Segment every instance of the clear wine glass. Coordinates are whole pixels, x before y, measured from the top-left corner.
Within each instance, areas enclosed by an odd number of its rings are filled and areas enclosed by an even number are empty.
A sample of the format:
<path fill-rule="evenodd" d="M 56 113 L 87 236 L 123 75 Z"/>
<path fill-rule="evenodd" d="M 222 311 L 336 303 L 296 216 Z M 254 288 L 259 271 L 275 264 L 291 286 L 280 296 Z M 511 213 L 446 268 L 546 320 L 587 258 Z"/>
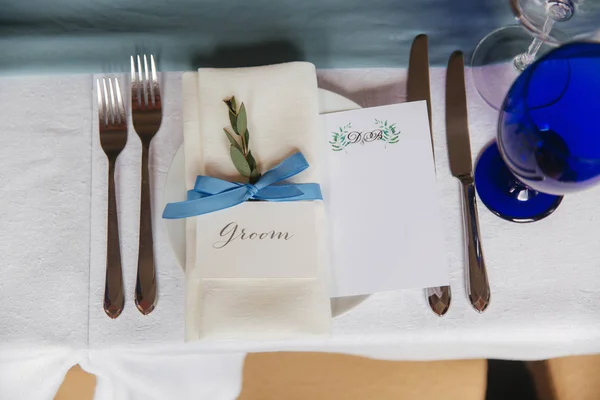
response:
<path fill-rule="evenodd" d="M 474 51 L 471 62 L 475 87 L 484 100 L 496 110 L 501 107 L 507 91 L 518 75 L 537 58 L 552 49 L 571 40 L 574 35 L 587 34 L 598 27 L 600 19 L 600 0 L 507 0 L 520 25 L 507 26 L 493 31 L 481 40 Z"/>
<path fill-rule="evenodd" d="M 558 207 L 564 194 L 586 188 L 600 181 L 600 43 L 586 42 L 572 42 L 549 52 L 525 70 L 516 80 L 508 92 L 500 113 L 497 141 L 481 153 L 475 168 L 475 180 L 477 191 L 483 203 L 493 212 L 504 219 L 516 222 L 532 222 L 548 216 Z"/>

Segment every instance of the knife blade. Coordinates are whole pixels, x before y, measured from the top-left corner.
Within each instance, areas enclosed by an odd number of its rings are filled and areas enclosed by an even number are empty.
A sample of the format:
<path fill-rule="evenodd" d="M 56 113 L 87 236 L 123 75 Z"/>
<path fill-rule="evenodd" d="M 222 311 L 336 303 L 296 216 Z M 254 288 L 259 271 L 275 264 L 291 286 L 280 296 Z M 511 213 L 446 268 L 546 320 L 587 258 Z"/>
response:
<path fill-rule="evenodd" d="M 428 37 L 424 34 L 420 34 L 414 38 L 411 48 L 409 62 L 407 86 L 407 102 L 426 100 L 427 104 L 427 108 L 430 128 L 430 132 L 432 136 L 432 145 L 433 143 L 432 118 L 430 99 L 429 59 L 428 56 Z"/>
<path fill-rule="evenodd" d="M 417 35 L 412 44 L 410 52 L 407 85 L 407 101 L 426 101 L 429 121 L 432 149 L 434 151 L 430 89 L 428 46 L 428 37 L 424 34 Z M 451 291 L 450 286 L 444 286 L 440 287 L 430 288 L 425 289 L 426 296 L 429 304 L 433 312 L 439 316 L 444 316 L 450 307 L 451 297 Z"/>
<path fill-rule="evenodd" d="M 475 192 L 468 125 L 468 117 L 464 71 L 464 59 L 462 51 L 455 51 L 450 57 L 447 68 L 446 85 L 446 131 L 449 161 L 452 175 L 460 181 L 462 194 L 463 216 L 467 258 L 466 281 L 467 294 L 473 307 L 480 313 L 484 312 L 489 304 L 491 295 L 481 243 Z"/>

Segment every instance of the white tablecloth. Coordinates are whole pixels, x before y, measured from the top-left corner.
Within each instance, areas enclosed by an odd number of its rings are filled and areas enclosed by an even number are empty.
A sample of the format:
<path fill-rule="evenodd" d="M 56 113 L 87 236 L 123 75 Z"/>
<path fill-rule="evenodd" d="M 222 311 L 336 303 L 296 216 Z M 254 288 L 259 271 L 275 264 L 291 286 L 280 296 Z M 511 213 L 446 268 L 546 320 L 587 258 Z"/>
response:
<path fill-rule="evenodd" d="M 355 309 L 335 319 L 331 338 L 276 342 L 209 342 L 183 343 L 183 275 L 168 244 L 164 222 L 160 219 L 162 190 L 171 159 L 182 142 L 180 73 L 169 73 L 162 77 L 165 105 L 163 127 L 153 142 L 151 157 L 156 262 L 158 271 L 159 301 L 154 313 L 142 317 L 133 304 L 136 267 L 139 205 L 140 144 L 133 130 L 118 162 L 117 181 L 123 265 L 127 303 L 122 316 L 112 321 L 102 311 L 105 266 L 106 160 L 98 140 L 92 76 L 0 78 L 0 308 L 0 398 L 50 399 L 68 368 L 77 362 L 99 376 L 98 399 L 181 398 L 232 399 L 239 392 L 243 359 L 246 352 L 285 350 L 342 352 L 384 359 L 421 360 L 468 358 L 540 359 L 565 355 L 600 353 L 600 254 L 597 203 L 600 188 L 568 196 L 553 216 L 533 224 L 513 224 L 497 218 L 479 202 L 483 246 L 492 290 L 492 303 L 482 316 L 472 309 L 465 295 L 463 244 L 458 184 L 449 174 L 444 125 L 444 69 L 431 69 L 432 101 L 436 159 L 454 301 L 446 317 L 438 318 L 429 309 L 421 289 L 373 295 Z M 319 86 L 344 95 L 365 107 L 405 101 L 405 69 L 371 69 L 367 70 L 320 70 Z M 467 72 L 472 150 L 474 160 L 482 147 L 496 135 L 497 112 L 488 107 L 475 92 Z M 406 187 L 406 196 L 418 196 L 418 188 Z"/>

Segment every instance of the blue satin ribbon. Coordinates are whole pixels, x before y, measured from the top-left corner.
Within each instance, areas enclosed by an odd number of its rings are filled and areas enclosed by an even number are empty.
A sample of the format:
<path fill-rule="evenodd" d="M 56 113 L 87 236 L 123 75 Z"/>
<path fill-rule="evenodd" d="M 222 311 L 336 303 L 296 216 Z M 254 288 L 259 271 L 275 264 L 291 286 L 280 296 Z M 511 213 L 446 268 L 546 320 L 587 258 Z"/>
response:
<path fill-rule="evenodd" d="M 208 176 L 198 176 L 193 190 L 188 191 L 188 201 L 167 204 L 163 212 L 163 218 L 170 219 L 178 219 L 201 215 L 232 207 L 251 199 L 262 200 L 274 202 L 310 200 L 322 200 L 321 188 L 317 183 L 295 184 L 273 184 L 287 179 L 303 171 L 310 166 L 302 154 L 298 152 L 287 158 L 278 165 L 265 173 L 255 184 L 246 184 L 231 182 Z"/>

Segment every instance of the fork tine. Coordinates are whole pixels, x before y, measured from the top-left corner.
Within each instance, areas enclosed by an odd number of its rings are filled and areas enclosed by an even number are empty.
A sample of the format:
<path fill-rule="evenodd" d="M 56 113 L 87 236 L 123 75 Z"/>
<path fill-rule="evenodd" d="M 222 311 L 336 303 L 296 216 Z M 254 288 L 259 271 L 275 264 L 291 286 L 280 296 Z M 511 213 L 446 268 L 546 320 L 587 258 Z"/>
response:
<path fill-rule="evenodd" d="M 130 58 L 131 68 L 131 84 L 132 102 L 137 102 L 139 106 L 139 83 L 137 79 L 136 71 L 135 66 L 135 60 L 133 54 Z"/>
<path fill-rule="evenodd" d="M 117 110 L 115 100 L 115 96 L 113 84 L 113 79 L 109 78 L 110 101 L 111 117 L 111 123 L 115 123 L 117 119 Z"/>
<path fill-rule="evenodd" d="M 117 105 L 117 109 L 118 123 L 121 124 L 126 122 L 125 110 L 121 92 L 119 81 L 116 77 L 115 79 L 116 91 Z"/>
<path fill-rule="evenodd" d="M 157 77 L 157 73 L 154 56 L 152 54 L 151 56 L 151 60 L 152 80 L 152 84 L 154 92 L 154 96 L 155 104 L 161 102 L 160 85 Z"/>
<path fill-rule="evenodd" d="M 105 111 L 106 117 L 106 122 L 104 123 L 108 124 L 110 121 L 110 109 L 108 97 L 108 92 L 105 78 L 102 78 L 103 92 L 103 100 L 104 104 L 103 107 Z"/>
<path fill-rule="evenodd" d="M 149 72 L 147 58 L 146 54 L 143 55 L 144 67 L 144 84 L 145 94 L 146 106 L 150 106 L 151 101 L 151 88 L 149 76 Z"/>
<path fill-rule="evenodd" d="M 99 120 L 100 125 L 106 125 L 106 118 L 105 109 L 102 96 L 102 91 L 99 79 L 96 79 L 97 99 L 98 112 Z"/>
<path fill-rule="evenodd" d="M 156 71 L 156 64 L 154 61 L 154 57 L 151 53 L 150 56 L 150 62 L 152 69 L 152 87 L 154 91 L 154 95 L 153 97 L 154 101 L 154 105 L 161 102 L 160 97 L 160 86 L 158 82 L 158 75 Z"/>
<path fill-rule="evenodd" d="M 148 81 L 148 87 L 150 91 L 150 99 L 148 100 L 148 104 L 154 106 L 156 103 L 156 99 L 154 96 L 155 89 L 154 88 L 154 77 L 156 74 L 156 67 L 154 64 L 154 56 L 150 53 L 150 69 L 148 69 L 148 65 L 146 60 L 146 56 L 144 53 L 144 62 L 146 65 L 146 78 Z"/>
<path fill-rule="evenodd" d="M 143 107 L 147 106 L 147 89 L 143 74 L 143 69 L 140 56 L 138 54 L 137 58 L 138 78 L 141 86 L 140 90 L 141 102 L 141 106 Z"/>

